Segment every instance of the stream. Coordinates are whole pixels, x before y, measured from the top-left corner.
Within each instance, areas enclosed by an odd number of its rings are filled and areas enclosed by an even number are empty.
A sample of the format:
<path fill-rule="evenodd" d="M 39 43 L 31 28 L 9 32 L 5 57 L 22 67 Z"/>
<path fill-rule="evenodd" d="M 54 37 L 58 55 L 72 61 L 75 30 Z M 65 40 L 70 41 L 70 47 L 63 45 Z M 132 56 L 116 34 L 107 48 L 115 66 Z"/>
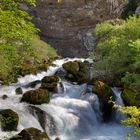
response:
<path fill-rule="evenodd" d="M 41 125 L 37 118 L 36 114 L 31 113 L 29 108 L 29 104 L 24 102 L 20 102 L 22 95 L 15 95 L 15 88 L 21 87 L 24 93 L 32 89 L 36 89 L 40 87 L 40 84 L 37 84 L 35 88 L 27 87 L 29 83 L 37 80 L 41 80 L 45 76 L 50 76 L 55 74 L 57 70 L 61 68 L 63 63 L 76 60 L 84 61 L 86 59 L 69 59 L 65 59 L 57 60 L 53 62 L 53 66 L 50 66 L 47 71 L 42 72 L 35 75 L 30 74 L 23 77 L 18 78 L 18 82 L 12 84 L 8 86 L 0 86 L 0 95 L 6 95 L 9 97 L 5 100 L 0 98 L 0 109 L 6 109 L 8 108 L 13 110 L 18 113 L 20 121 L 18 125 L 17 132 L 4 132 L 0 129 L 0 140 L 4 140 L 4 136 L 8 136 L 13 135 L 19 132 L 25 128 L 33 127 L 47 132 L 52 140 L 55 140 L 56 137 L 58 137 L 62 140 L 125 140 L 126 135 L 133 130 L 129 127 L 125 127 L 118 122 L 127 117 L 115 110 L 113 114 L 114 115 L 113 119 L 107 123 L 103 123 L 102 118 L 102 113 L 100 108 L 100 104 L 97 94 L 92 93 L 90 85 L 84 84 L 71 83 L 65 80 L 60 79 L 61 85 L 58 85 L 58 91 L 52 95 L 51 99 L 49 104 L 31 105 L 41 109 L 45 113 L 45 117 L 43 119 L 48 123 L 44 124 L 44 129 Z M 116 88 L 112 88 L 115 98 L 117 104 L 124 106 L 123 101 L 121 97 L 121 93 L 120 89 Z M 88 61 L 92 61 L 89 58 Z M 137 140 L 133 138 L 132 138 L 132 140 Z"/>

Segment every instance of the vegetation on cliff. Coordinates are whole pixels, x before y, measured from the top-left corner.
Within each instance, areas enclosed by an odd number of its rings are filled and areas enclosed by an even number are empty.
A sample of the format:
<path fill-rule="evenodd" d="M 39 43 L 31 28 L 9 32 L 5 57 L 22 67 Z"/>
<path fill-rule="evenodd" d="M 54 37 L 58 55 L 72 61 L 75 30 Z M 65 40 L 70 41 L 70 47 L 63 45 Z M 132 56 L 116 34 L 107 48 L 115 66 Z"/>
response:
<path fill-rule="evenodd" d="M 56 52 L 47 44 L 40 40 L 39 36 L 37 34 L 39 30 L 31 22 L 32 17 L 26 12 L 21 10 L 20 7 L 24 3 L 26 3 L 30 5 L 35 5 L 35 0 L 13 1 L 15 0 L 1 0 L 0 3 L 0 55 L 0 66 L 1 64 L 0 71 L 0 79 L 3 80 L 7 79 L 11 81 L 15 75 L 19 74 L 19 72 L 22 73 L 21 71 L 25 69 L 25 64 L 34 65 L 38 65 L 43 62 L 48 60 L 48 58 L 56 56 Z M 44 53 L 39 53 L 42 52 Z"/>
<path fill-rule="evenodd" d="M 118 79 L 118 81 L 123 83 L 131 87 L 138 92 L 140 91 L 139 85 L 140 75 L 140 70 L 139 72 L 140 66 L 140 18 L 138 17 L 131 17 L 125 21 L 123 21 L 119 24 L 113 24 L 112 22 L 108 21 L 97 25 L 96 28 L 96 34 L 98 35 L 99 39 L 95 54 L 96 60 L 95 69 L 102 74 L 102 79 L 110 80 L 115 81 Z"/>
<path fill-rule="evenodd" d="M 131 125 L 135 126 L 134 129 L 134 135 L 140 136 L 140 130 L 139 126 L 140 122 L 140 109 L 136 107 L 140 107 L 140 74 L 140 17 L 138 17 L 132 16 L 134 17 L 130 17 L 124 21 L 122 20 L 115 22 L 117 21 L 107 21 L 97 25 L 95 30 L 99 40 L 96 50 L 93 54 L 95 58 L 96 62 L 94 67 L 94 71 L 97 78 L 103 81 L 105 81 L 109 84 L 116 86 L 120 85 L 123 86 L 124 90 L 122 94 L 122 96 L 126 104 L 131 106 L 127 107 L 122 107 L 115 105 L 120 111 L 124 113 L 129 115 L 129 118 L 123 121 L 123 123 L 127 125 Z"/>

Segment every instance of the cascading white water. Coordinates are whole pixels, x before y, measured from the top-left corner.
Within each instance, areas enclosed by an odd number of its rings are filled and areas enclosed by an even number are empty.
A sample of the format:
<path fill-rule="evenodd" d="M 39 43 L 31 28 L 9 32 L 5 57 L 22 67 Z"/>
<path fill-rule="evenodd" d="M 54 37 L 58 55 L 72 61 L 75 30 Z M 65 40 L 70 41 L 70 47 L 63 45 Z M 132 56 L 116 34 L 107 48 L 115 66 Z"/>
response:
<path fill-rule="evenodd" d="M 101 122 L 101 118 L 102 114 L 100 110 L 100 106 L 98 96 L 90 92 L 86 92 L 88 87 L 87 84 L 78 85 L 74 83 L 70 83 L 66 81 L 61 81 L 62 87 L 60 85 L 59 88 L 64 88 L 58 90 L 58 93 L 53 95 L 51 99 L 49 104 L 35 105 L 44 111 L 52 117 L 56 127 L 57 132 L 53 135 L 50 135 L 51 140 L 54 140 L 57 135 L 62 140 L 124 140 L 126 135 L 131 129 L 125 127 L 119 124 L 112 122 L 105 124 Z M 21 86 L 24 92 L 29 90 L 32 88 L 26 88 L 23 86 L 36 80 L 41 80 L 45 76 L 53 75 L 62 65 L 64 63 L 68 61 L 73 61 L 78 59 L 64 59 L 60 60 L 56 60 L 53 67 L 52 65 L 46 72 L 42 72 L 36 75 L 27 75 L 24 77 L 19 78 L 17 83 L 13 84 L 8 87 L 0 87 L 0 95 L 8 95 L 9 99 L 8 97 L 5 101 L 0 98 L 0 109 L 5 109 L 10 108 L 18 113 L 20 119 L 18 127 L 18 132 L 25 128 L 32 127 L 38 128 L 38 129 L 42 130 L 41 126 L 36 117 L 31 114 L 28 108 L 29 105 L 26 103 L 20 103 L 20 98 L 21 100 L 22 95 L 15 95 L 15 89 L 20 86 Z M 4 132 L 0 131 L 0 140 L 3 140 L 3 137 L 8 134 Z M 83 61 L 86 59 L 79 59 L 78 60 Z M 37 88 L 41 85 L 39 85 L 34 88 Z M 45 130 L 48 130 L 47 125 Z"/>
<path fill-rule="evenodd" d="M 114 92 L 116 104 L 120 106 L 124 106 L 123 99 L 121 97 L 122 89 L 116 87 L 112 88 L 113 94 Z M 116 109 L 114 115 L 114 117 L 117 122 L 121 122 L 122 120 L 126 119 L 127 116 L 120 112 Z"/>

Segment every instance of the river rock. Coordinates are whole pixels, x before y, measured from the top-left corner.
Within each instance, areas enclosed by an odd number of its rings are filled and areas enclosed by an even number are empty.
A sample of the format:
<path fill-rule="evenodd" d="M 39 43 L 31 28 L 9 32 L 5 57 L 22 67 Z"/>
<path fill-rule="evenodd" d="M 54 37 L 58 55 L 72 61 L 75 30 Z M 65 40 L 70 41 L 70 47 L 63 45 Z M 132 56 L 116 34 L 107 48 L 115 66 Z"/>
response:
<path fill-rule="evenodd" d="M 29 108 L 30 113 L 34 116 L 36 116 L 40 124 L 44 131 L 45 131 L 46 120 L 46 116 L 45 111 L 44 111 L 39 108 L 35 106 L 30 105 Z"/>
<path fill-rule="evenodd" d="M 56 76 L 45 76 L 41 81 L 41 87 L 42 89 L 46 89 L 50 91 L 55 92 L 57 89 L 57 85 L 59 81 L 59 78 Z"/>
<path fill-rule="evenodd" d="M 108 86 L 108 85 L 101 81 L 95 81 L 93 85 L 93 91 L 92 89 L 93 93 L 97 94 L 100 100 L 104 102 L 108 102 L 109 101 L 111 96 L 113 96 L 113 94 L 111 89 L 112 88 Z"/>
<path fill-rule="evenodd" d="M 27 88 L 34 88 L 39 84 L 42 82 L 40 80 L 36 80 L 36 81 L 31 82 L 23 87 Z"/>
<path fill-rule="evenodd" d="M 17 95 L 22 94 L 23 94 L 22 88 L 21 87 L 17 87 L 19 88 L 16 88 L 15 92 Z"/>
<path fill-rule="evenodd" d="M 79 66 L 78 61 L 70 61 L 68 62 L 63 64 L 63 68 L 69 73 L 76 75 L 77 74 L 79 70 Z"/>
<path fill-rule="evenodd" d="M 22 97 L 21 102 L 27 102 L 31 104 L 38 104 L 49 103 L 50 99 L 48 90 L 44 89 L 46 90 L 42 89 L 39 89 L 35 90 L 31 90 L 26 92 Z"/>
<path fill-rule="evenodd" d="M 126 88 L 123 90 L 122 97 L 126 105 L 128 105 L 140 107 L 140 94 L 134 91 L 134 90 L 130 88 Z"/>
<path fill-rule="evenodd" d="M 112 93 L 111 87 L 110 87 L 106 84 L 101 81 L 95 81 L 93 85 L 93 91 L 92 89 L 93 93 L 94 93 L 98 95 L 101 105 L 101 107 L 103 114 L 103 121 L 105 121 L 105 122 L 110 120 L 112 116 L 112 106 L 113 106 L 110 102 L 109 104 L 110 97 L 114 96 L 113 95 L 113 91 Z"/>
<path fill-rule="evenodd" d="M 61 139 L 57 137 L 55 140 L 59 140 Z"/>
<path fill-rule="evenodd" d="M 19 123 L 19 118 L 17 113 L 10 109 L 6 109 L 4 110 L 0 110 L 0 115 L 1 127 L 3 131 L 13 131 L 17 129 L 18 121 Z"/>
<path fill-rule="evenodd" d="M 4 100 L 5 100 L 9 97 L 7 95 L 3 95 L 0 97 Z"/>
<path fill-rule="evenodd" d="M 9 139 L 12 140 L 50 140 L 50 138 L 49 138 L 47 133 L 45 132 L 40 132 L 42 131 L 35 128 L 27 128 L 25 129 L 24 129 L 17 135 Z"/>
<path fill-rule="evenodd" d="M 70 62 L 72 61 L 65 63 L 64 62 L 63 67 L 67 72 L 66 78 L 74 82 L 82 83 L 86 83 L 89 82 L 90 78 L 90 64 L 87 62 L 73 61 L 74 62 Z"/>

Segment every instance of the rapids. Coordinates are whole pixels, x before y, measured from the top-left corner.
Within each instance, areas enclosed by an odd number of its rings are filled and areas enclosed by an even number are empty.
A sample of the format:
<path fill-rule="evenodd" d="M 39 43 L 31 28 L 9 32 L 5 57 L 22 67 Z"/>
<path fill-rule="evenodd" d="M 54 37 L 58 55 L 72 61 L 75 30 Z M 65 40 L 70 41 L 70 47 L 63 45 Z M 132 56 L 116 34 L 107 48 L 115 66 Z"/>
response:
<path fill-rule="evenodd" d="M 102 123 L 102 113 L 100 109 L 100 104 L 97 95 L 93 94 L 90 89 L 90 86 L 86 84 L 79 85 L 75 83 L 70 83 L 64 80 L 61 80 L 61 86 L 58 86 L 58 92 L 52 96 L 49 104 L 35 105 L 46 113 L 46 120 L 48 123 L 47 113 L 51 118 L 49 124 L 54 123 L 54 130 L 50 130 L 47 124 L 45 124 L 45 129 L 50 136 L 51 140 L 55 140 L 56 137 L 58 137 L 62 140 L 124 140 L 127 134 L 132 131 L 131 128 L 126 127 L 121 125 L 118 121 L 125 117 L 117 111 L 114 114 L 114 120 L 107 123 Z M 26 88 L 25 84 L 26 85 L 36 80 L 41 80 L 45 76 L 49 76 L 55 74 L 56 71 L 61 68 L 62 64 L 68 61 L 73 61 L 77 59 L 63 59 L 54 61 L 53 66 L 50 66 L 46 72 L 42 72 L 35 75 L 30 74 L 23 77 L 18 78 L 18 82 L 6 87 L 7 86 L 0 86 L 0 95 L 6 95 L 10 97 L 5 100 L 0 98 L 0 109 L 5 109 L 9 108 L 17 112 L 19 116 L 20 120 L 18 125 L 18 132 L 3 132 L 0 129 L 0 140 L 4 140 L 4 136 L 10 136 L 17 133 L 25 128 L 32 127 L 38 128 L 43 131 L 43 129 L 40 124 L 36 116 L 32 114 L 29 110 L 29 104 L 25 103 L 20 103 L 20 98 L 21 100 L 22 95 L 16 95 L 14 90 L 18 87 L 21 87 L 24 93 L 25 92 L 33 88 Z M 123 105 L 123 102 L 121 98 L 121 91 L 116 88 L 113 88 L 114 94 L 116 101 L 119 105 Z M 34 89 L 39 88 L 40 84 L 38 84 Z M 78 60 L 83 61 L 86 59 L 79 59 Z M 88 61 L 92 62 L 90 59 Z"/>

